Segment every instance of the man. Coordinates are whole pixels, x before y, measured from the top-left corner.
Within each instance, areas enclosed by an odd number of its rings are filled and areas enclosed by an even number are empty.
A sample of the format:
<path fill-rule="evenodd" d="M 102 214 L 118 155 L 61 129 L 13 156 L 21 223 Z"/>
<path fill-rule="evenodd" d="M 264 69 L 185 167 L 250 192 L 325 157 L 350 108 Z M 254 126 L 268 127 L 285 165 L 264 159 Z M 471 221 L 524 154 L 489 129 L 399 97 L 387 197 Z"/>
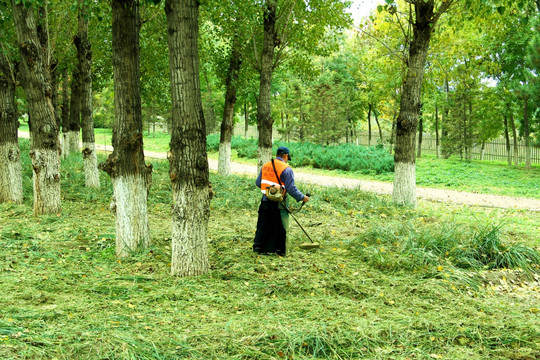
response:
<path fill-rule="evenodd" d="M 289 214 L 285 208 L 288 204 L 288 195 L 292 196 L 296 201 L 301 201 L 305 202 L 309 201 L 309 197 L 300 192 L 295 185 L 293 169 L 286 163 L 292 158 L 288 147 L 279 147 L 276 154 L 276 159 L 263 165 L 256 181 L 256 184 L 263 194 L 259 209 L 257 227 L 253 247 L 253 251 L 257 253 L 275 253 L 282 256 L 286 255 L 286 234 L 288 226 Z M 270 201 L 266 195 L 266 188 L 271 185 L 284 188 L 285 192 L 285 197 L 282 202 Z"/>

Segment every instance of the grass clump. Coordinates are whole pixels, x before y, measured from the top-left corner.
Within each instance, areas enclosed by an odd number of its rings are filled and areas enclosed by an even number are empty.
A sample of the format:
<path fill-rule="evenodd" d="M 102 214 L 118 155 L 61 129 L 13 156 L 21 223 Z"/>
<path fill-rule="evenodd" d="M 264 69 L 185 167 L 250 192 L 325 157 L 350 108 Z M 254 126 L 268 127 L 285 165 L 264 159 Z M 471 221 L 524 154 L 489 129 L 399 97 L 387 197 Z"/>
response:
<path fill-rule="evenodd" d="M 477 230 L 470 230 L 450 225 L 444 226 L 440 229 L 429 229 L 418 232 L 411 231 L 403 244 L 403 255 L 413 258 L 415 264 L 436 264 L 449 263 L 460 268 L 477 270 L 486 269 L 490 270 L 497 269 L 519 269 L 530 273 L 538 269 L 540 265 L 540 254 L 536 249 L 517 242 L 507 245 L 502 242 L 501 235 L 502 225 L 489 224 Z"/>

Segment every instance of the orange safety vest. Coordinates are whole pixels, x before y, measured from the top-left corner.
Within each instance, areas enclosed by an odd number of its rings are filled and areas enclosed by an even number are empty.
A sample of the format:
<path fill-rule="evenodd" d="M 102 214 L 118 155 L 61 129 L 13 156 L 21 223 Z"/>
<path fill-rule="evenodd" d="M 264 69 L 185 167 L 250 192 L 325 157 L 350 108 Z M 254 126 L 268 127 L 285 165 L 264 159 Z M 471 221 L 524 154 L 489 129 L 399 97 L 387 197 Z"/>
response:
<path fill-rule="evenodd" d="M 273 185 L 279 187 L 280 185 L 275 173 L 276 171 L 280 179 L 283 171 L 290 166 L 284 162 L 274 158 L 275 172 L 271 161 L 264 164 L 262 168 L 261 185 L 261 192 L 266 195 L 266 188 Z M 283 183 L 282 182 L 283 188 L 285 188 Z"/>

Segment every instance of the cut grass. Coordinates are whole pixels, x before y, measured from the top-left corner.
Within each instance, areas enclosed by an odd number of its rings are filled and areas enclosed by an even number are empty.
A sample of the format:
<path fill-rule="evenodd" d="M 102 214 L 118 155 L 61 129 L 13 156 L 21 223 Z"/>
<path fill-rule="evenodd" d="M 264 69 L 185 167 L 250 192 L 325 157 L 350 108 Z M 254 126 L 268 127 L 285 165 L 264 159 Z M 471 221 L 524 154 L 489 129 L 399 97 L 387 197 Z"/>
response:
<path fill-rule="evenodd" d="M 85 189 L 80 155 L 74 154 L 62 163 L 62 214 L 32 217 L 30 167 L 25 150 L 25 201 L 23 205 L 0 204 L 0 349 L 1 359 L 280 359 L 406 359 L 535 359 L 540 357 L 540 328 L 538 318 L 538 280 L 524 280 L 519 271 L 454 269 L 439 254 L 428 261 L 407 258 L 402 249 L 407 239 L 426 239 L 431 235 L 448 233 L 447 240 L 461 239 L 502 223 L 497 237 L 503 244 L 514 242 L 538 249 L 540 242 L 537 213 L 498 209 L 475 209 L 420 201 L 416 210 L 394 208 L 387 198 L 352 190 L 299 185 L 302 189 L 313 193 L 312 201 L 296 216 L 313 238 L 324 246 L 316 252 L 303 252 L 294 247 L 290 257 L 254 256 L 250 250 L 260 196 L 251 178 L 210 176 L 216 193 L 212 201 L 208 235 L 211 272 L 197 278 L 175 278 L 170 276 L 170 185 L 166 161 L 153 161 L 154 171 L 149 200 L 149 215 L 153 244 L 146 252 L 120 262 L 114 255 L 114 219 L 108 208 L 111 193 L 109 177 L 101 173 L 102 190 Z M 294 245 L 306 240 L 302 231 L 293 224 L 289 232 Z"/>

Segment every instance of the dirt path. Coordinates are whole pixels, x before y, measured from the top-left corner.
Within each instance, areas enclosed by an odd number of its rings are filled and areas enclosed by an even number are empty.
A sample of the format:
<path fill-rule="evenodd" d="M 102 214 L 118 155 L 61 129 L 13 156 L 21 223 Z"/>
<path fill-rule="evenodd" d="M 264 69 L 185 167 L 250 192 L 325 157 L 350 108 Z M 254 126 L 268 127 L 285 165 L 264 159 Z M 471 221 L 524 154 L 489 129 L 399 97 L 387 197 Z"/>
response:
<path fill-rule="evenodd" d="M 441 189 L 417 187 L 417 197 L 421 199 L 433 201 L 484 207 L 511 208 L 536 211 L 540 211 L 540 201 L 538 199 L 482 194 Z M 393 189 L 393 184 L 380 182 L 354 179 L 321 175 L 314 174 L 300 170 L 295 170 L 295 179 L 299 182 L 347 188 L 358 188 L 364 191 L 373 192 L 379 194 L 391 194 Z M 236 174 L 242 174 L 251 176 L 255 179 L 257 175 L 255 165 L 242 164 L 233 162 L 231 165 L 231 171 Z M 145 156 L 152 158 L 165 159 L 167 154 L 145 151 Z M 209 166 L 211 170 L 217 170 L 218 166 L 217 160 L 209 159 Z M 102 146 L 100 150 L 106 150 Z M 109 145 L 108 151 L 112 150 Z"/>
<path fill-rule="evenodd" d="M 483 194 L 441 189 L 417 187 L 417 197 L 421 199 L 433 201 L 484 207 L 509 208 L 529 210 L 540 212 L 540 200 L 536 199 Z M 358 188 L 364 191 L 373 192 L 379 194 L 391 194 L 393 187 L 392 183 L 387 183 L 330 176 L 312 174 L 308 172 L 300 170 L 295 170 L 295 179 L 300 182 L 329 186 L 349 188 Z M 231 165 L 231 171 L 236 174 L 242 174 L 251 176 L 255 179 L 257 175 L 255 165 L 242 164 L 233 162 Z M 145 156 L 151 158 L 162 159 L 166 159 L 166 154 L 164 153 L 145 151 Z M 211 170 L 217 170 L 218 165 L 217 160 L 209 159 L 209 165 Z M 112 151 L 112 147 L 97 144 L 96 149 L 102 151 Z M 28 133 L 19 131 L 19 137 L 28 137 Z"/>

